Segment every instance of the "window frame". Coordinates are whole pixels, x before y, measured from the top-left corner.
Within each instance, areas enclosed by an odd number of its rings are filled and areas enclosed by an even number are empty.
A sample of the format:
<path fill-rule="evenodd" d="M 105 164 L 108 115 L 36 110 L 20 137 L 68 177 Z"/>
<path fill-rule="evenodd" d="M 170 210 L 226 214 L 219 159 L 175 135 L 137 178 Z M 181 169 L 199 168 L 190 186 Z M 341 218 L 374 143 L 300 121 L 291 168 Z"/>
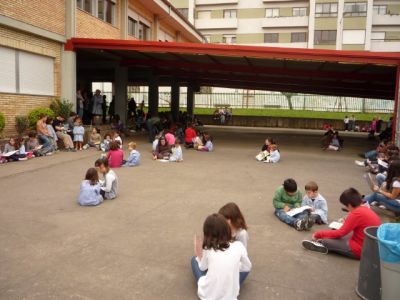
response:
<path fill-rule="evenodd" d="M 291 32 L 291 43 L 306 43 L 307 41 L 307 32 Z M 299 40 L 299 38 L 298 37 L 301 36 L 299 35 L 304 36 L 304 40 Z M 294 36 L 298 36 L 297 37 L 297 39 L 298 40 L 294 41 Z"/>
<path fill-rule="evenodd" d="M 345 2 L 344 5 L 343 16 L 346 17 L 366 17 L 368 8 L 367 2 Z M 365 10 L 357 11 L 346 11 L 346 7 L 353 6 L 351 7 L 355 8 L 360 6 L 364 4 Z"/>
<path fill-rule="evenodd" d="M 337 39 L 337 30 L 315 30 L 314 33 L 314 44 L 317 45 L 336 45 Z M 335 37 L 334 41 L 333 39 L 329 39 L 330 36 L 328 35 L 332 34 L 333 36 L 333 32 Z M 318 35 L 317 33 L 320 33 L 320 39 L 318 40 L 317 41 Z M 327 37 L 329 38 L 324 38 L 324 34 L 329 36 Z"/>
<path fill-rule="evenodd" d="M 232 34 L 224 34 L 222 38 L 222 43 L 225 44 L 236 44 L 237 40 L 237 39 L 236 35 Z"/>
<path fill-rule="evenodd" d="M 226 19 L 236 19 L 237 17 L 237 10 L 235 9 L 227 9 L 223 10 L 223 18 Z M 227 16 L 228 15 L 230 16 Z"/>
<path fill-rule="evenodd" d="M 265 17 L 268 18 L 273 18 L 280 17 L 280 8 L 266 8 L 265 13 Z M 271 16 L 268 16 L 268 13 L 266 12 L 270 11 L 272 12 Z M 277 12 L 277 15 L 275 15 L 275 12 Z"/>
<path fill-rule="evenodd" d="M 292 10 L 292 16 L 295 17 L 300 17 L 307 16 L 307 7 L 293 7 Z M 296 15 L 295 12 L 296 10 L 300 12 L 300 11 L 304 11 L 304 15 L 300 14 Z"/>
<path fill-rule="evenodd" d="M 338 15 L 338 3 L 336 2 L 331 2 L 327 3 L 316 3 L 315 10 L 315 17 L 319 18 L 324 17 L 337 17 Z M 324 11 L 326 7 L 329 7 L 328 12 L 326 12 Z M 332 11 L 332 7 L 336 7 L 336 9 Z M 319 9 L 317 8 L 321 8 L 320 11 L 319 13 L 318 11 Z"/>
<path fill-rule="evenodd" d="M 130 16 L 128 16 L 128 35 L 135 37 L 137 37 L 138 22 L 137 20 Z M 133 31 L 131 30 L 132 28 L 133 30 Z"/>
<path fill-rule="evenodd" d="M 376 15 L 388 15 L 388 12 L 387 5 L 384 5 L 381 4 L 377 5 L 373 5 L 373 14 Z M 382 14 L 380 13 L 382 8 L 384 9 L 384 14 Z M 377 11 L 378 13 L 375 12 Z"/>
<path fill-rule="evenodd" d="M 264 33 L 264 43 L 279 43 L 279 33 Z M 270 36 L 275 38 L 271 38 L 271 41 L 267 41 L 267 36 Z"/>

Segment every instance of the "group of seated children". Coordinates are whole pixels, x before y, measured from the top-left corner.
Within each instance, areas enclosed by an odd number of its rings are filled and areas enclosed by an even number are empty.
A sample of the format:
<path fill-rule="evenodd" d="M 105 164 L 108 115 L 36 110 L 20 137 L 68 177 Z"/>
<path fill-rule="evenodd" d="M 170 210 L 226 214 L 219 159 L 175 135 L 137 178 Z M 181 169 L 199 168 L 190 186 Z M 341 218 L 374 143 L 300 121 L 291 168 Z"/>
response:
<path fill-rule="evenodd" d="M 168 131 L 165 135 L 161 134 L 157 135 L 153 143 L 153 160 L 159 160 L 165 162 L 183 162 L 183 154 L 182 149 L 180 143 L 180 139 L 175 137 L 172 133 Z"/>
<path fill-rule="evenodd" d="M 193 148 L 199 151 L 206 152 L 210 152 L 214 150 L 213 139 L 211 135 L 206 132 L 202 132 L 198 131 L 195 130 L 192 124 L 188 124 L 188 125 L 185 131 L 185 148 L 189 149 Z"/>
<path fill-rule="evenodd" d="M 355 188 L 349 188 L 342 193 L 340 197 L 340 202 L 349 213 L 340 228 L 336 230 L 319 230 L 314 233 L 311 240 L 303 240 L 302 245 L 306 250 L 315 251 L 326 254 L 330 252 L 335 253 L 356 259 L 360 259 L 363 242 L 365 237 L 364 232 L 365 228 L 371 226 L 378 226 L 382 223 L 379 218 L 364 202 L 360 193 Z M 314 182 L 307 183 L 305 187 L 306 195 L 302 198 L 301 192 L 297 190 L 297 182 L 293 179 L 286 179 L 281 187 L 278 188 L 273 199 L 273 204 L 275 208 L 275 215 L 283 222 L 293 227 L 297 230 L 309 230 L 315 223 L 320 224 L 328 224 L 328 209 L 326 200 L 318 192 L 318 185 Z M 372 201 L 367 195 L 365 200 Z"/>
<path fill-rule="evenodd" d="M 243 216 L 238 206 L 234 203 L 228 203 L 221 208 L 218 213 L 212 214 L 206 218 L 203 227 L 203 237 L 195 237 L 194 244 L 195 257 L 192 257 L 191 264 L 193 274 L 197 283 L 197 294 L 200 299 L 236 299 L 239 295 L 240 287 L 250 272 L 252 265 L 249 259 L 247 251 L 247 245 L 249 238 L 247 231 L 247 225 Z"/>
<path fill-rule="evenodd" d="M 331 127 L 329 126 L 324 134 L 324 135 L 321 140 L 321 146 L 323 150 L 326 150 L 339 151 L 343 148 L 344 144 L 344 139 L 340 136 L 338 131 L 333 131 Z"/>
<path fill-rule="evenodd" d="M 279 162 L 280 158 L 280 152 L 277 145 L 273 139 L 274 138 L 268 137 L 265 141 L 264 145 L 261 147 L 261 151 L 260 152 L 255 158 L 259 161 L 266 163 L 275 163 Z"/>
<path fill-rule="evenodd" d="M 139 165 L 140 161 L 140 152 L 136 150 L 136 146 L 137 146 L 135 142 L 132 142 L 128 143 L 129 156 L 127 160 L 124 160 L 124 153 L 120 146 L 119 142 L 116 140 L 109 142 L 109 150 L 105 157 L 108 159 L 109 166 L 112 168 L 127 167 L 131 167 Z"/>
<path fill-rule="evenodd" d="M 91 168 L 87 170 L 85 178 L 81 183 L 80 188 L 78 199 L 78 203 L 83 206 L 95 206 L 101 204 L 105 200 L 111 200 L 116 198 L 118 193 L 118 178 L 115 172 L 111 170 L 107 159 L 103 157 L 95 161 L 95 168 Z M 103 180 L 99 180 L 98 172 L 103 175 Z"/>

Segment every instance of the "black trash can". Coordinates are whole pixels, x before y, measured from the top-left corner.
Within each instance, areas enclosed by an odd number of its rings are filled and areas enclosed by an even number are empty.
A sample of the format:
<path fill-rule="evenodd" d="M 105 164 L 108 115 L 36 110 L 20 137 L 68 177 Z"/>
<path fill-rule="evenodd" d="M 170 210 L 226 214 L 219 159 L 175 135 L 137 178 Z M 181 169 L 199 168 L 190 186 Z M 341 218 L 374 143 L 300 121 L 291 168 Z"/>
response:
<path fill-rule="evenodd" d="M 359 270 L 359 274 L 358 285 L 356 289 L 356 292 L 359 297 L 365 300 L 381 300 L 381 283 L 380 260 L 378 242 L 377 238 L 377 234 L 378 226 L 368 227 L 364 229 L 365 237 L 361 257 Z"/>

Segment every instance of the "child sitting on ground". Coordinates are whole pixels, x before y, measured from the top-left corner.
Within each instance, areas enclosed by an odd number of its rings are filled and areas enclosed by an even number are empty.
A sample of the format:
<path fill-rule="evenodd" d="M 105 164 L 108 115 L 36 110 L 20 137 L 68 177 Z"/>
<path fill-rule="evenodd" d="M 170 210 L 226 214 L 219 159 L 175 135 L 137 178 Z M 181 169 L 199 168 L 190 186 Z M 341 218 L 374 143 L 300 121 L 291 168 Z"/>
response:
<path fill-rule="evenodd" d="M 310 215 L 308 211 L 304 211 L 297 213 L 293 215 L 290 212 L 292 209 L 300 207 L 302 202 L 302 196 L 301 192 L 297 190 L 297 184 L 295 180 L 290 178 L 285 180 L 282 186 L 277 189 L 273 198 L 273 204 L 275 208 L 275 214 L 278 219 L 299 231 L 305 230 L 309 230 L 313 226 L 314 222 Z"/>
<path fill-rule="evenodd" d="M 226 218 L 229 225 L 231 229 L 232 237 L 234 240 L 242 242 L 247 250 L 247 246 L 249 238 L 247 231 L 248 228 L 246 222 L 242 213 L 236 203 L 231 202 L 221 207 L 218 213 L 222 215 Z"/>
<path fill-rule="evenodd" d="M 75 121 L 75 124 L 73 130 L 74 139 L 75 147 L 76 150 L 83 150 L 83 143 L 85 130 L 82 124 L 82 121 L 80 117 L 77 117 Z"/>
<path fill-rule="evenodd" d="M 110 147 L 110 143 L 112 142 L 111 136 L 108 132 L 107 134 L 105 134 L 104 138 L 103 143 L 101 143 L 100 147 L 103 152 L 105 152 L 109 151 Z"/>
<path fill-rule="evenodd" d="M 111 200 L 116 198 L 118 193 L 118 178 L 115 172 L 109 168 L 108 160 L 105 158 L 101 158 L 97 160 L 96 159 L 95 166 L 98 171 L 99 172 L 103 174 L 104 180 L 105 181 L 100 181 L 101 186 L 101 190 L 100 193 L 103 197 L 103 199 Z"/>
<path fill-rule="evenodd" d="M 101 137 L 99 128 L 93 127 L 92 132 L 89 137 L 89 142 L 84 147 L 84 149 L 86 149 L 90 147 L 94 147 L 98 150 L 100 150 L 101 142 Z"/>
<path fill-rule="evenodd" d="M 167 141 L 166 141 L 165 137 L 160 137 L 158 144 L 155 151 L 153 153 L 153 159 L 155 160 L 160 159 L 169 160 L 169 159 L 171 152 L 171 148 Z"/>
<path fill-rule="evenodd" d="M 203 136 L 204 142 L 204 146 L 200 145 L 197 148 L 198 151 L 206 152 L 210 152 L 213 151 L 214 145 L 213 147 L 212 138 L 208 133 L 204 133 Z"/>
<path fill-rule="evenodd" d="M 2 157 L 9 162 L 13 161 L 26 160 L 26 156 L 25 149 L 24 145 L 20 145 L 19 140 L 12 137 L 11 137 L 6 145 L 5 144 L 4 151 Z"/>
<path fill-rule="evenodd" d="M 169 159 L 170 162 L 182 162 L 183 160 L 183 156 L 182 149 L 180 144 L 180 140 L 178 139 L 176 139 L 175 142 L 174 147 L 171 148 L 172 153 Z"/>
<path fill-rule="evenodd" d="M 99 182 L 98 173 L 95 168 L 89 168 L 86 173 L 85 180 L 82 181 L 80 187 L 80 191 L 78 199 L 79 204 L 83 206 L 94 206 L 99 204 L 103 202 L 103 198 L 101 194 L 101 187 Z"/>
<path fill-rule="evenodd" d="M 117 131 L 115 131 L 113 135 L 113 141 L 117 141 L 120 148 L 122 149 L 122 145 L 123 145 L 122 139 L 119 132 Z"/>
<path fill-rule="evenodd" d="M 262 162 L 267 163 L 275 163 L 279 162 L 280 158 L 280 153 L 276 144 L 272 144 L 270 145 L 270 149 L 269 156 Z"/>
<path fill-rule="evenodd" d="M 173 130 L 171 129 L 167 130 L 164 130 L 165 134 L 165 137 L 169 145 L 174 145 L 175 143 L 176 138 L 175 137 L 173 133 Z"/>
<path fill-rule="evenodd" d="M 122 166 L 124 167 L 128 167 L 135 166 L 139 165 L 140 159 L 140 154 L 136 149 L 137 144 L 133 142 L 129 142 L 131 143 L 128 143 L 128 149 L 130 152 L 130 154 L 128 160 L 126 160 Z"/>
<path fill-rule="evenodd" d="M 232 241 L 232 234 L 229 226 L 224 216 L 217 214 L 211 214 L 205 221 L 203 227 L 204 239 L 195 238 L 195 257 L 192 258 L 191 262 L 193 274 L 196 280 L 198 288 L 197 294 L 200 299 L 237 299 L 242 281 L 240 281 L 240 272 L 249 272 L 252 266 L 248 257 L 247 250 L 240 241 Z"/>
<path fill-rule="evenodd" d="M 28 134 L 29 139 L 26 143 L 26 151 L 29 152 L 34 153 L 32 154 L 36 157 L 44 156 L 46 153 L 46 151 L 50 151 L 50 149 L 43 149 L 43 147 L 38 141 L 36 132 L 32 131 Z"/>
<path fill-rule="evenodd" d="M 118 168 L 122 166 L 124 153 L 120 148 L 118 142 L 116 141 L 114 141 L 110 143 L 110 149 L 106 157 L 107 157 L 109 164 L 110 168 Z"/>
<path fill-rule="evenodd" d="M 160 137 L 161 139 L 162 133 L 160 133 L 156 135 L 154 141 L 152 143 L 152 150 L 153 152 L 156 151 L 157 146 L 158 146 L 159 141 Z"/>
<path fill-rule="evenodd" d="M 275 143 L 271 137 L 268 137 L 265 141 L 264 145 L 262 146 L 261 150 L 257 156 L 254 158 L 259 161 L 264 161 L 269 157 L 270 153 L 270 146 Z"/>
<path fill-rule="evenodd" d="M 311 214 L 316 224 L 328 224 L 328 209 L 327 202 L 323 196 L 318 192 L 318 184 L 313 181 L 311 181 L 305 185 L 305 195 L 302 201 L 302 206 L 311 206 Z"/>

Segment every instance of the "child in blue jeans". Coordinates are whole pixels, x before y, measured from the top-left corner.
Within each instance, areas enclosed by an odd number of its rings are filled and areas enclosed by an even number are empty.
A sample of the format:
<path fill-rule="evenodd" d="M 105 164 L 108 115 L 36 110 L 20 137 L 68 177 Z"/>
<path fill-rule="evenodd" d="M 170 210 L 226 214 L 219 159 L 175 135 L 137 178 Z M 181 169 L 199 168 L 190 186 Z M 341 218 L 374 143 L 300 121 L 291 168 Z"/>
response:
<path fill-rule="evenodd" d="M 301 192 L 297 190 L 297 182 L 293 179 L 290 178 L 285 180 L 282 186 L 277 189 L 273 198 L 273 204 L 275 208 L 275 214 L 278 219 L 299 231 L 305 230 L 309 230 L 313 226 L 314 222 L 310 215 L 310 211 L 308 210 L 292 215 L 288 214 L 290 210 L 301 207 L 302 200 L 302 196 Z"/>

